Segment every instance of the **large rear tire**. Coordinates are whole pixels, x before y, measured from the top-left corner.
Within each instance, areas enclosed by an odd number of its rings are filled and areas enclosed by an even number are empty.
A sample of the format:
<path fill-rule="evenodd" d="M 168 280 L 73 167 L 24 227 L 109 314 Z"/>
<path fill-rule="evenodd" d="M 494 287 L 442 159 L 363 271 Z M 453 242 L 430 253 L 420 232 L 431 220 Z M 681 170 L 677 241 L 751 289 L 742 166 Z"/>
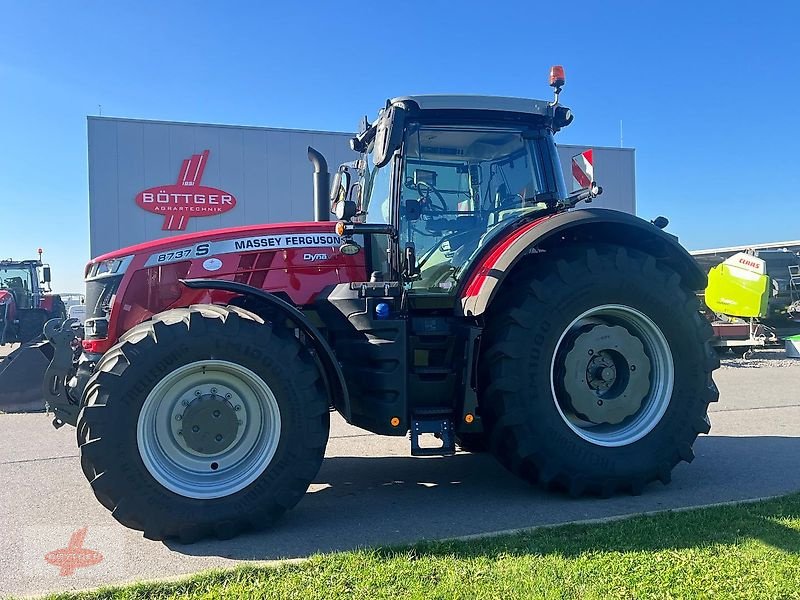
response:
<path fill-rule="evenodd" d="M 709 343 L 712 327 L 699 315 L 696 295 L 681 286 L 680 276 L 651 257 L 635 250 L 612 245 L 574 246 L 549 252 L 515 271 L 488 316 L 480 368 L 480 408 L 493 454 L 512 472 L 534 483 L 567 490 L 574 497 L 586 493 L 608 496 L 622 489 L 639 494 L 647 483 L 657 479 L 667 484 L 675 464 L 693 459 L 692 444 L 699 433 L 708 433 L 707 405 L 719 397 L 711 375 L 720 363 Z"/>
<path fill-rule="evenodd" d="M 321 465 L 329 432 L 329 404 L 322 380 L 313 359 L 292 334 L 264 323 L 258 316 L 235 307 L 200 305 L 166 312 L 131 329 L 98 363 L 96 372 L 88 383 L 78 423 L 82 467 L 97 498 L 122 525 L 143 531 L 149 539 L 177 538 L 186 543 L 208 536 L 230 538 L 245 530 L 265 528 L 302 498 Z"/>

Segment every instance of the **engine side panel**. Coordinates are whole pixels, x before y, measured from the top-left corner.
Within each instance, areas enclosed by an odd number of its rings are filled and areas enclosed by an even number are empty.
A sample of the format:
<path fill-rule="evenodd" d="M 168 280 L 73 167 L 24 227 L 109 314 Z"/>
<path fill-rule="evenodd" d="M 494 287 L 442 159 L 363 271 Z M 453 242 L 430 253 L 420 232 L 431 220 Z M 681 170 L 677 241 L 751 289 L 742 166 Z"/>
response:
<path fill-rule="evenodd" d="M 123 275 L 87 281 L 87 337 L 83 346 L 89 352 L 103 352 L 131 327 L 148 319 L 154 314 L 173 308 L 208 302 L 225 303 L 233 297 L 233 293 L 217 290 L 202 290 L 190 289 L 180 283 L 184 279 L 216 279 L 236 282 L 273 293 L 296 306 L 309 305 L 323 289 L 344 281 L 363 280 L 367 278 L 364 253 L 348 257 L 339 252 L 340 238 L 333 231 L 334 223 L 304 223 L 215 232 L 177 237 L 171 245 L 143 245 L 134 256 Z M 92 263 L 111 259 L 101 256 Z"/>

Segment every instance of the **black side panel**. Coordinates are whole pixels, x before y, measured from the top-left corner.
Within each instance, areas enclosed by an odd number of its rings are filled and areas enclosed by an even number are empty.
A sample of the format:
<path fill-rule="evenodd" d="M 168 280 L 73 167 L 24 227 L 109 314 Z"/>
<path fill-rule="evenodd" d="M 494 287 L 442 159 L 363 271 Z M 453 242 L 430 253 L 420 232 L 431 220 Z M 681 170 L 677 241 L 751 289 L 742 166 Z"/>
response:
<path fill-rule="evenodd" d="M 401 291 L 397 283 L 382 283 L 364 284 L 339 284 L 316 302 L 315 306 L 327 329 L 328 338 L 341 365 L 350 396 L 350 423 L 375 433 L 387 435 L 405 435 L 409 428 L 406 384 L 407 364 L 407 320 L 399 316 Z M 377 319 L 376 308 L 380 304 L 389 305 L 388 318 Z"/>

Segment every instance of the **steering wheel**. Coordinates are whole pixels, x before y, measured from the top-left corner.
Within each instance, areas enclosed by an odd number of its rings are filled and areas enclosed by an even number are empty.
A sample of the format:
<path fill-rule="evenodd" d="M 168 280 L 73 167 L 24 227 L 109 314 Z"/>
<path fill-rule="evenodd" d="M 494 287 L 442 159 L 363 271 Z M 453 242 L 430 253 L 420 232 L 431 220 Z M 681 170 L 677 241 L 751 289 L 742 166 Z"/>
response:
<path fill-rule="evenodd" d="M 429 201 L 431 197 L 429 193 L 427 196 L 423 193 L 422 187 L 427 188 L 436 198 L 439 201 L 440 205 L 435 205 L 432 201 L 428 205 L 437 212 L 447 212 L 448 208 L 447 203 L 443 196 L 436 188 L 424 181 L 420 181 L 416 183 L 416 188 L 421 197 L 425 197 Z"/>

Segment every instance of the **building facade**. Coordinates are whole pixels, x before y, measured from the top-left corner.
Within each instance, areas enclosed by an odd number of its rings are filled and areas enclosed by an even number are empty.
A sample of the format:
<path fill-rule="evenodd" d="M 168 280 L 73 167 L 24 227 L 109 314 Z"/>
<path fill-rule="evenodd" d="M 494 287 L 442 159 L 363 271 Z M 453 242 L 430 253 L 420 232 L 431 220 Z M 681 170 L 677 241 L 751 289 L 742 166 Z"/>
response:
<path fill-rule="evenodd" d="M 307 147 L 312 146 L 324 154 L 332 172 L 339 164 L 358 158 L 349 148 L 350 133 L 139 120 L 102 117 L 88 117 L 89 212 L 91 256 L 95 256 L 126 246 L 183 233 L 251 224 L 312 220 L 312 166 L 307 159 Z M 605 192 L 593 202 L 595 206 L 636 213 L 634 149 L 594 147 L 594 173 Z M 559 146 L 559 153 L 569 188 L 570 158 L 588 147 Z"/>

